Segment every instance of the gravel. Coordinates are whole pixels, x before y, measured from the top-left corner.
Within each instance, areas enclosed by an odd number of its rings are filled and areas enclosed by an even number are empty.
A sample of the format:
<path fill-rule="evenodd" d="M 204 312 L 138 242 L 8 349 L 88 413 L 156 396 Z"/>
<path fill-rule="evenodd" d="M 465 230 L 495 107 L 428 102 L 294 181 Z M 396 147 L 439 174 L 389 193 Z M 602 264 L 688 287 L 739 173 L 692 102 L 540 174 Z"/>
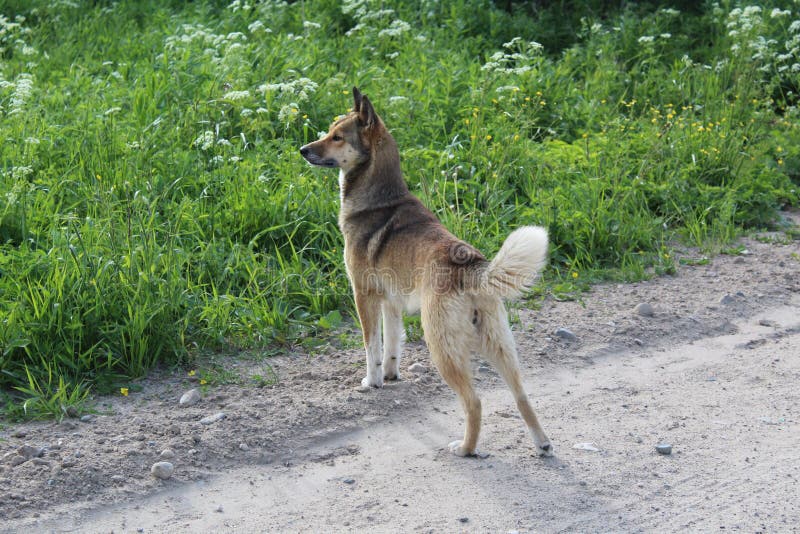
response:
<path fill-rule="evenodd" d="M 672 445 L 670 444 L 665 443 L 661 443 L 657 445 L 656 446 L 656 450 L 659 454 L 666 455 L 670 455 L 672 452 Z"/>
<path fill-rule="evenodd" d="M 179 405 L 186 407 L 191 406 L 197 404 L 201 400 L 201 396 L 199 390 L 195 388 L 187 391 L 182 395 L 179 401 Z"/>
<path fill-rule="evenodd" d="M 162 480 L 166 480 L 172 476 L 174 472 L 174 466 L 172 463 L 164 461 L 154 463 L 151 468 L 151 473 L 154 477 Z"/>
<path fill-rule="evenodd" d="M 578 340 L 578 336 L 571 331 L 571 330 L 561 327 L 555 330 L 555 335 L 559 338 L 570 342 L 574 342 Z"/>

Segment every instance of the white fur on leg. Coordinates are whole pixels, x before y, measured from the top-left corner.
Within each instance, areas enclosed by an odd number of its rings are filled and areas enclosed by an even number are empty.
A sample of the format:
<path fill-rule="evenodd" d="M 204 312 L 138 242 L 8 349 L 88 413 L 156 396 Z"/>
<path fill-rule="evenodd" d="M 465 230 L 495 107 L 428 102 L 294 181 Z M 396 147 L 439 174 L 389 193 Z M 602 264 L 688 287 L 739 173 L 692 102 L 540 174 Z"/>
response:
<path fill-rule="evenodd" d="M 382 308 L 383 316 L 383 330 L 384 342 L 383 365 L 383 374 L 386 379 L 392 380 L 396 380 L 400 378 L 399 368 L 405 332 L 402 317 L 402 313 L 401 309 L 391 307 L 385 303 Z"/>
<path fill-rule="evenodd" d="M 367 374 L 362 380 L 362 386 L 367 387 L 379 388 L 383 386 L 384 379 L 384 375 L 382 367 L 382 359 L 380 322 L 376 320 L 372 331 L 369 337 L 370 341 L 366 348 L 366 354 Z"/>
<path fill-rule="evenodd" d="M 450 451 L 457 456 L 462 457 L 470 456 L 474 454 L 474 451 L 467 451 L 463 446 L 463 440 L 457 440 L 452 442 L 448 446 Z"/>
<path fill-rule="evenodd" d="M 531 430 L 531 434 L 532 434 L 537 453 L 540 456 L 547 457 L 551 457 L 554 453 L 552 444 L 546 436 L 544 438 L 540 437 L 537 437 L 536 433 Z"/>

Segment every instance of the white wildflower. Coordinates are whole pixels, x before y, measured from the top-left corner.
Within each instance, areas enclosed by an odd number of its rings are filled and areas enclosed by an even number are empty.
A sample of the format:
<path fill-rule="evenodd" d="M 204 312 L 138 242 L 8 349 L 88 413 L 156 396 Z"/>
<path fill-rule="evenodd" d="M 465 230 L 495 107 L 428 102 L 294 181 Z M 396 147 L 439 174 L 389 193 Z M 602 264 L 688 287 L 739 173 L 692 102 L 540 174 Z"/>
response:
<path fill-rule="evenodd" d="M 278 119 L 282 122 L 289 122 L 295 119 L 299 113 L 299 109 L 296 103 L 293 102 L 283 105 L 279 111 L 278 115 Z"/>
<path fill-rule="evenodd" d="M 378 32 L 378 37 L 383 37 L 387 36 L 392 37 L 398 36 L 410 30 L 411 26 L 406 22 L 400 19 L 395 19 L 390 25 L 389 27 Z"/>
<path fill-rule="evenodd" d="M 662 39 L 669 39 L 672 37 L 671 33 L 663 33 L 658 36 Z"/>
<path fill-rule="evenodd" d="M 753 15 L 757 15 L 761 13 L 762 11 L 761 7 L 757 6 L 747 6 L 744 8 L 743 15 L 744 17 L 749 18 L 753 16 Z"/>
<path fill-rule="evenodd" d="M 247 90 L 240 91 L 229 91 L 223 95 L 223 99 L 230 100 L 238 100 L 245 99 L 250 97 L 250 92 Z"/>
<path fill-rule="evenodd" d="M 514 48 L 518 45 L 523 42 L 522 38 L 518 36 L 517 36 L 511 39 L 511 41 L 503 43 L 502 47 L 509 49 Z"/>
<path fill-rule="evenodd" d="M 213 131 L 207 130 L 197 137 L 192 144 L 194 146 L 199 146 L 201 150 L 207 150 L 211 148 L 214 144 L 215 140 L 215 135 Z"/>
<path fill-rule="evenodd" d="M 800 20 L 794 20 L 790 25 L 788 29 L 789 33 L 796 33 L 800 32 Z"/>
<path fill-rule="evenodd" d="M 259 20 L 257 20 L 248 25 L 248 31 L 251 33 L 257 33 L 261 31 L 264 31 L 271 34 L 271 30 L 265 27 L 265 25 Z"/>
<path fill-rule="evenodd" d="M 318 84 L 307 78 L 303 77 L 291 82 L 285 82 L 270 84 L 266 84 L 259 87 L 259 91 L 264 92 L 277 92 L 283 95 L 291 95 L 295 97 L 300 101 L 305 101 L 317 90 Z"/>
<path fill-rule="evenodd" d="M 243 117 L 248 117 L 252 115 L 254 113 L 252 109 L 246 108 L 245 108 L 241 110 L 240 115 Z"/>
<path fill-rule="evenodd" d="M 517 86 L 513 85 L 508 85 L 510 86 L 503 86 L 496 88 L 496 92 L 500 93 L 511 92 L 517 92 L 521 89 Z"/>
<path fill-rule="evenodd" d="M 229 147 L 233 146 L 231 142 L 229 140 L 222 138 L 220 139 L 218 139 L 216 143 L 218 145 Z"/>
<path fill-rule="evenodd" d="M 389 103 L 392 104 L 400 103 L 404 102 L 408 100 L 408 98 L 404 96 L 391 96 L 389 99 Z"/>
<path fill-rule="evenodd" d="M 638 42 L 643 44 L 646 43 L 651 43 L 655 40 L 654 36 L 644 35 L 638 38 Z"/>
<path fill-rule="evenodd" d="M 22 55 L 27 56 L 31 56 L 36 54 L 37 53 L 36 49 L 31 46 L 23 44 L 21 51 Z"/>
<path fill-rule="evenodd" d="M 775 8 L 771 11 L 770 16 L 771 18 L 775 18 L 792 15 L 791 14 L 791 10 L 782 10 L 778 8 Z"/>
<path fill-rule="evenodd" d="M 681 11 L 671 8 L 664 8 L 660 10 L 660 12 L 666 15 L 675 16 L 679 15 Z"/>
<path fill-rule="evenodd" d="M 395 15 L 395 9 L 383 9 L 381 10 L 369 11 L 360 16 L 360 20 L 365 21 L 376 21 L 382 19 L 387 19 Z"/>
<path fill-rule="evenodd" d="M 228 160 L 229 162 L 234 163 L 240 162 L 242 159 L 241 157 L 237 156 L 230 156 Z"/>
<path fill-rule="evenodd" d="M 322 25 L 316 22 L 308 21 L 304 21 L 303 23 L 303 27 L 307 29 L 320 29 Z"/>
<path fill-rule="evenodd" d="M 32 94 L 33 90 L 33 78 L 31 74 L 23 73 L 18 75 L 14 84 L 14 91 L 10 100 L 10 109 L 9 114 L 13 114 L 20 113 L 25 104 Z"/>
<path fill-rule="evenodd" d="M 502 45 L 509 51 L 500 51 L 496 52 L 490 57 L 490 61 L 482 66 L 482 70 L 492 70 L 500 72 L 520 75 L 533 69 L 536 60 L 542 56 L 543 47 L 540 43 L 533 41 L 525 43 L 520 37 L 515 37 L 510 41 Z"/>
<path fill-rule="evenodd" d="M 10 170 L 6 172 L 6 176 L 9 176 L 13 179 L 17 180 L 24 179 L 33 173 L 33 168 L 29 166 L 13 166 Z"/>
<path fill-rule="evenodd" d="M 351 28 L 346 32 L 345 31 L 345 35 L 349 37 L 354 35 L 356 34 L 366 26 L 362 25 L 364 24 L 358 23 L 356 25 Z"/>
<path fill-rule="evenodd" d="M 221 165 L 225 161 L 224 157 L 220 155 L 215 155 L 217 156 L 212 157 L 210 161 L 212 164 L 217 165 Z"/>

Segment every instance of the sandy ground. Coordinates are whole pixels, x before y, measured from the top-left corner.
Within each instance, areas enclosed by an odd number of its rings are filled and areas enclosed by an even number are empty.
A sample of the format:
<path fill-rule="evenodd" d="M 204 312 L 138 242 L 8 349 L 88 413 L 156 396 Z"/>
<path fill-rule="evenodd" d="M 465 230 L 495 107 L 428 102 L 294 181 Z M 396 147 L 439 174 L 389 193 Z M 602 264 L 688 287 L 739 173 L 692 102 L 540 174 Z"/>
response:
<path fill-rule="evenodd" d="M 677 274 L 634 284 L 609 284 L 596 287 L 579 302 L 544 301 L 539 310 L 520 309 L 514 326 L 528 392 L 555 447 L 554 458 L 539 459 L 503 382 L 480 361 L 474 362 L 485 413 L 480 458 L 462 459 L 447 453 L 446 444 L 461 436 L 464 420 L 454 395 L 432 371 L 417 375 L 407 372 L 401 382 L 365 394 L 355 391 L 363 372 L 362 349 L 331 350 L 312 357 L 299 353 L 265 360 L 242 354 L 230 364 L 231 371 L 246 379 L 272 367 L 279 381 L 266 387 L 232 384 L 207 389 L 196 406 L 178 407 L 180 394 L 195 386 L 184 373 L 161 373 L 142 382 L 143 390 L 126 397 L 100 398 L 92 418 L 6 426 L 0 429 L 0 532 L 277 532 L 420 531 L 427 532 L 690 531 L 800 532 L 800 276 L 800 244 L 778 234 L 744 241 L 747 254 L 714 256 L 707 264 L 682 266 Z M 167 480 L 154 479 L 149 470 L 166 448 L 172 450 L 175 473 Z M 430 367 L 424 342 L 409 343 L 403 367 L 418 362 Z M 656 314 L 643 317 L 633 309 L 639 303 L 651 303 Z M 562 326 L 578 337 L 571 342 L 553 334 Z M 40 456 L 20 461 L 25 444 Z M 670 456 L 655 452 L 661 442 L 673 446 Z M 226 416 L 206 425 L 200 419 L 220 413 Z"/>

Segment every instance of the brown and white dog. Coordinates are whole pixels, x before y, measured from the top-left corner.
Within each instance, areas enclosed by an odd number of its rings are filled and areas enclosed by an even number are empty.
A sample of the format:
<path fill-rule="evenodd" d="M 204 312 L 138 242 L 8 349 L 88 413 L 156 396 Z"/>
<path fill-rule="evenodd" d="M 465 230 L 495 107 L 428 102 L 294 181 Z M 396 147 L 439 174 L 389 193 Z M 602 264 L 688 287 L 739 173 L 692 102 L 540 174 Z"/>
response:
<path fill-rule="evenodd" d="M 339 225 L 344 237 L 344 258 L 362 328 L 366 354 L 367 373 L 361 385 L 378 388 L 387 380 L 397 380 L 404 336 L 403 313 L 420 311 L 425 338 L 432 360 L 443 378 L 458 395 L 467 418 L 464 439 L 450 444 L 450 450 L 458 456 L 474 455 L 481 424 L 481 403 L 473 386 L 470 357 L 476 353 L 491 363 L 508 384 L 540 454 L 552 455 L 552 446 L 538 421 L 522 385 L 515 346 L 503 300 L 518 296 L 529 287 L 547 260 L 547 231 L 538 227 L 521 227 L 509 235 L 495 258 L 489 261 L 476 249 L 452 235 L 420 201 L 410 193 L 402 175 L 398 147 L 367 97 L 354 88 L 354 110 L 335 122 L 324 137 L 299 149 L 309 164 L 340 169 L 339 179 L 341 202 Z M 381 331 L 381 318 L 383 325 L 383 349 Z"/>

